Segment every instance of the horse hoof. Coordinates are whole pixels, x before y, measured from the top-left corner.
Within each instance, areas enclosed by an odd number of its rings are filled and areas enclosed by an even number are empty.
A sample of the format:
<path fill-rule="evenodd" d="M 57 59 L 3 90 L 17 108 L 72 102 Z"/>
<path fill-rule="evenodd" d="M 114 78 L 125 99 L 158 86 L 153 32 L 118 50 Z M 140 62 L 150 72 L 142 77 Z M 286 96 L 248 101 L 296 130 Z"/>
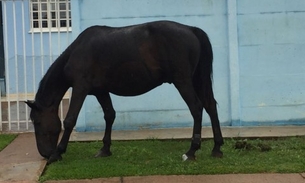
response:
<path fill-rule="evenodd" d="M 107 157 L 112 155 L 113 154 L 109 151 L 107 152 L 100 150 L 95 156 L 95 158 L 100 157 Z"/>
<path fill-rule="evenodd" d="M 54 154 L 52 155 L 51 155 L 47 162 L 47 166 L 48 165 L 52 163 L 57 161 L 61 161 L 62 160 L 62 156 L 60 155 Z"/>
<path fill-rule="evenodd" d="M 188 160 L 193 161 L 195 160 L 195 156 L 188 156 L 185 154 L 182 155 L 182 160 L 184 161 Z"/>
<path fill-rule="evenodd" d="M 218 158 L 222 158 L 223 156 L 223 152 L 219 151 L 212 151 L 212 155 L 211 153 L 212 157 Z"/>
<path fill-rule="evenodd" d="M 188 159 L 187 155 L 185 154 L 182 155 L 182 160 L 185 161 Z"/>

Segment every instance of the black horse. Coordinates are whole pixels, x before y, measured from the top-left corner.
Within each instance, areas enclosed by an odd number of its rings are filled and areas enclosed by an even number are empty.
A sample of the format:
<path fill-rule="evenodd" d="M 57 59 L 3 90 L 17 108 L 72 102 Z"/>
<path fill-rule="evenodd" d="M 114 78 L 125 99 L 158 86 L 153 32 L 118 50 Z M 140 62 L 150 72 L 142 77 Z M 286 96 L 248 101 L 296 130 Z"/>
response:
<path fill-rule="evenodd" d="M 194 121 L 192 140 L 190 149 L 183 155 L 183 159 L 195 159 L 195 152 L 201 147 L 202 112 L 204 107 L 210 117 L 214 136 L 214 147 L 211 155 L 218 157 L 223 156 L 220 148 L 223 142 L 212 86 L 212 64 L 213 56 L 211 44 L 206 33 L 198 28 L 167 21 L 159 21 L 120 28 L 115 28 L 104 26 L 93 26 L 83 31 L 71 45 L 56 59 L 42 79 L 34 101 L 26 101 L 31 110 L 30 116 L 34 124 L 37 147 L 40 154 L 47 159 L 49 163 L 62 159 L 61 155 L 66 151 L 70 135 L 76 123 L 77 118 L 83 103 L 87 95 L 95 95 L 102 108 L 106 125 L 105 134 L 103 138 L 103 146 L 96 156 L 101 157 L 110 156 L 111 135 L 112 127 L 115 117 L 115 113 L 109 93 L 124 96 L 133 96 L 140 95 L 166 82 L 173 83 L 188 106 Z M 59 135 L 61 131 L 61 122 L 58 115 L 58 110 L 60 102 L 65 93 L 72 86 L 72 93 L 69 110 L 64 121 L 64 132 L 61 140 L 58 145 Z"/>

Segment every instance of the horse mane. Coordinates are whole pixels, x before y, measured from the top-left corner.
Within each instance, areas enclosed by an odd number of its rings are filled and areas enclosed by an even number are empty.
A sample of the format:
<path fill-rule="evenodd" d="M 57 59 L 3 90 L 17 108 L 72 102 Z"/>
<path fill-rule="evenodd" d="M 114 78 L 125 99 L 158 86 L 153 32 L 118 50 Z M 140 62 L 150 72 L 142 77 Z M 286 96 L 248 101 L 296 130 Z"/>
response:
<path fill-rule="evenodd" d="M 62 85 L 66 84 L 65 83 L 63 72 L 64 67 L 68 60 L 70 55 L 70 51 L 69 46 L 51 65 L 44 76 L 43 77 L 39 84 L 39 87 L 35 98 L 35 102 L 40 106 L 51 106 L 54 101 L 54 97 L 56 97 L 57 96 L 52 96 L 54 92 L 52 91 L 59 89 Z"/>
<path fill-rule="evenodd" d="M 66 49 L 51 65 L 44 76 L 43 77 L 39 84 L 39 86 L 38 90 L 36 94 L 35 101 L 39 106 L 44 107 L 50 106 L 56 101 L 54 101 L 56 97 L 61 97 L 63 96 L 68 88 L 67 83 L 65 79 L 63 71 L 66 64 L 67 63 L 72 51 L 73 51 L 75 47 L 81 43 L 85 36 L 85 40 L 86 38 L 87 32 L 91 29 L 96 30 L 96 27 L 103 27 L 101 26 L 92 26 L 83 31 Z M 59 90 L 65 90 L 65 91 L 57 91 Z M 59 96 L 58 92 L 61 94 Z M 59 102 L 60 100 L 63 98 L 60 98 Z M 57 96 L 52 96 L 55 95 Z"/>

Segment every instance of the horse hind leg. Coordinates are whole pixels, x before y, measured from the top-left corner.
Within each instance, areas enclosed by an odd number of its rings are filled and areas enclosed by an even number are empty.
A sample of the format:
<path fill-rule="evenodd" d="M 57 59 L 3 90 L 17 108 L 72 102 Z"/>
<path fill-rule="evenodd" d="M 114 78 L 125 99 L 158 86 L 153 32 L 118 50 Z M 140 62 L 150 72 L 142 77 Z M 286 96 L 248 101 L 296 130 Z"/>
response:
<path fill-rule="evenodd" d="M 222 157 L 223 155 L 222 150 L 221 152 L 221 147 L 224 143 L 221 130 L 217 111 L 217 104 L 213 94 L 212 87 L 213 86 L 209 86 L 205 88 L 204 89 L 202 84 L 198 85 L 198 83 L 204 83 L 201 81 L 195 81 L 195 89 L 199 97 L 203 104 L 203 105 L 211 120 L 212 127 L 214 139 L 214 146 L 212 152 L 212 156 L 215 157 Z M 200 77 L 195 77 L 198 78 Z"/>
<path fill-rule="evenodd" d="M 113 107 L 111 99 L 109 93 L 105 93 L 107 94 L 96 95 L 96 97 L 98 101 L 102 107 L 104 114 L 104 118 L 106 123 L 106 127 L 105 132 L 103 139 L 103 146 L 95 156 L 96 157 L 104 157 L 111 156 L 112 154 L 110 150 L 111 142 L 111 138 L 112 126 L 114 122 L 115 116 L 115 111 Z"/>
<path fill-rule="evenodd" d="M 185 82 L 187 83 L 182 83 L 180 84 L 174 83 L 180 94 L 186 103 L 193 117 L 194 121 L 193 128 L 193 132 L 191 144 L 190 148 L 186 153 L 182 155 L 182 159 L 185 161 L 186 160 L 194 160 L 196 151 L 201 148 L 201 136 L 202 120 L 202 116 L 203 106 L 195 91 L 193 86 L 191 82 Z"/>
<path fill-rule="evenodd" d="M 216 102 L 214 98 L 213 98 L 209 104 L 205 105 L 205 107 L 206 111 L 210 117 L 212 126 L 213 133 L 214 139 L 214 146 L 212 152 L 212 156 L 215 157 L 221 157 L 223 156 L 223 152 L 221 151 L 221 147 L 224 143 L 221 130 L 216 106 Z"/>

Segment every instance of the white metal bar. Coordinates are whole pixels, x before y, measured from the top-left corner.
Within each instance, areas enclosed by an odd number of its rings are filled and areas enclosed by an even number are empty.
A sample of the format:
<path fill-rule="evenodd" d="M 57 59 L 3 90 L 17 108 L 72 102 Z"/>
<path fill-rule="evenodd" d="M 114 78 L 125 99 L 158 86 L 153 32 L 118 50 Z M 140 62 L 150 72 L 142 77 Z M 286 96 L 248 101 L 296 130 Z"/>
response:
<path fill-rule="evenodd" d="M 11 115 L 10 96 L 9 98 L 10 92 L 10 84 L 9 80 L 10 80 L 9 74 L 9 70 L 8 63 L 9 65 L 8 58 L 8 42 L 7 37 L 8 39 L 7 22 L 7 11 L 6 2 L 4 1 L 2 5 L 3 5 L 3 24 L 5 25 L 4 28 L 4 36 L 5 54 L 4 53 L 5 61 L 5 72 L 6 86 L 7 92 L 6 90 L 7 98 L 7 104 L 8 102 L 7 109 L 7 117 L 9 131 L 11 128 L 10 120 Z"/>
<path fill-rule="evenodd" d="M 48 34 L 49 38 L 49 65 L 51 65 L 53 61 L 53 59 L 52 54 L 53 56 L 52 49 L 52 34 L 51 30 L 52 26 L 52 21 L 51 8 L 51 4 L 48 4 L 48 15 L 50 18 L 48 20 L 48 26 L 49 30 Z"/>
<path fill-rule="evenodd" d="M 17 2 L 13 1 L 13 18 L 14 36 L 14 48 L 15 66 L 15 77 L 16 95 L 16 105 L 17 107 L 16 111 L 17 121 L 17 127 L 18 131 L 20 130 L 20 126 L 19 122 L 20 118 L 19 109 L 19 84 L 18 69 L 19 71 L 18 62 L 18 57 L 17 40 L 17 31 L 16 14 L 16 3 Z"/>
<path fill-rule="evenodd" d="M 70 0 L 68 0 L 66 3 L 66 20 L 67 26 L 66 24 L 67 29 L 66 36 L 67 34 L 66 38 L 67 36 L 67 42 L 66 46 L 67 46 L 71 43 L 70 42 L 69 30 L 71 30 L 70 26 L 69 28 L 70 24 L 70 20 L 71 18 L 69 16 L 69 11 L 71 12 L 71 9 L 69 10 L 69 7 L 71 7 L 71 3 Z M 68 100 L 70 105 L 70 103 L 71 95 L 70 97 L 69 95 L 69 99 Z M 70 93 L 68 94 L 70 95 Z"/>
<path fill-rule="evenodd" d="M 27 97 L 28 92 L 27 87 L 27 65 L 26 52 L 26 48 L 25 31 L 25 21 L 24 16 L 25 18 L 24 6 L 24 2 L 23 0 L 21 5 L 22 11 L 22 32 L 23 54 L 23 58 L 24 74 L 24 91 Z M 28 119 L 29 119 L 28 113 L 28 109 L 25 103 L 24 102 L 25 112 L 26 128 L 26 130 L 29 130 L 29 123 Z"/>
<path fill-rule="evenodd" d="M 52 23 L 50 18 L 49 20 L 48 35 L 46 35 L 46 30 L 42 26 L 42 21 L 47 20 L 41 18 L 42 7 L 38 5 L 39 19 L 39 27 L 40 33 L 32 31 L 30 31 L 29 40 L 26 37 L 26 22 L 25 18 L 26 12 L 25 6 L 27 1 L 23 0 L 14 0 L 12 1 L 0 0 L 3 5 L 3 25 L 5 67 L 6 91 L 7 96 L 2 99 L 3 101 L 7 103 L 7 119 L 2 116 L 3 112 L 2 107 L 6 107 L 3 103 L 0 102 L 0 130 L 3 130 L 3 124 L 7 125 L 9 131 L 16 130 L 23 130 L 25 126 L 27 131 L 29 128 L 29 118 L 28 113 L 29 109 L 26 104 L 23 104 L 19 101 L 28 99 L 29 94 L 29 79 L 32 79 L 33 83 L 33 91 L 36 92 L 37 87 L 36 82 L 38 76 L 36 72 L 41 69 L 41 75 L 43 76 L 47 67 L 53 63 L 54 53 L 52 41 L 54 31 L 52 28 Z M 70 30 L 69 25 L 69 3 L 67 0 L 66 5 L 66 18 L 62 19 L 62 21 L 66 19 L 67 25 L 66 29 L 60 29 L 60 18 L 59 3 L 57 3 L 57 21 L 58 51 L 58 57 L 61 53 L 63 45 L 60 44 L 64 42 L 62 33 L 66 34 L 66 41 L 68 44 L 70 39 L 69 34 Z M 60 118 L 64 119 L 64 104 L 61 100 L 60 107 Z M 27 49 L 26 45 L 31 44 L 31 49 L 32 59 L 28 60 Z M 32 7 L 30 7 L 30 18 L 33 20 L 33 12 Z M 43 45 L 49 40 L 49 50 Z M 28 78 L 28 73 L 32 69 L 32 77 Z M 38 45 L 34 46 L 38 43 L 41 48 L 36 51 Z M 16 92 L 12 93 L 11 88 L 15 88 Z M 21 18 L 17 13 L 21 9 Z M 40 59 L 38 61 L 36 55 L 40 55 Z M 33 21 L 31 23 L 31 30 L 33 29 Z M 29 7 L 32 6 L 31 1 L 29 1 Z M 49 54 L 49 58 L 45 58 L 47 54 Z M 24 83 L 22 87 L 20 85 L 23 81 Z M 51 14 L 49 8 L 49 17 Z M 31 69 L 27 67 L 30 64 Z M 20 93 L 21 89 L 24 94 Z M 14 78 L 16 80 L 9 81 Z M 10 35 L 10 40 L 7 39 Z M 26 63 L 29 61 L 32 63 Z M 16 67 L 13 70 L 12 67 Z M 37 62 L 40 60 L 41 63 Z"/>
<path fill-rule="evenodd" d="M 32 46 L 31 44 L 32 48 L 32 65 L 33 79 L 32 77 L 33 81 L 33 92 L 36 92 L 36 66 L 35 68 L 36 64 L 35 50 L 35 46 L 34 41 L 35 41 L 34 37 L 34 33 L 35 32 L 31 31 L 31 42 Z M 31 21 L 32 19 L 33 20 L 33 16 L 32 7 L 30 7 L 31 12 L 30 10 Z M 33 29 L 34 27 L 34 25 L 32 20 L 31 24 L 32 27 L 30 28 Z M 31 2 L 30 1 L 30 6 L 32 6 Z"/>
<path fill-rule="evenodd" d="M 60 24 L 60 10 L 59 12 L 60 8 L 58 1 L 56 4 L 57 16 L 56 15 L 57 26 L 58 42 L 58 56 L 60 56 L 61 52 L 61 41 L 60 43 L 61 39 Z M 62 122 L 64 120 L 63 113 L 63 101 L 61 101 L 60 104 L 60 118 Z"/>
<path fill-rule="evenodd" d="M 32 59 L 32 78 L 33 82 L 32 83 L 33 91 L 35 94 L 36 90 L 36 65 L 37 63 L 35 55 L 35 42 L 34 33 L 35 32 L 31 31 L 31 47 L 32 51 L 31 49 Z M 30 9 L 30 14 L 31 20 L 33 20 L 33 16 L 32 7 L 28 8 Z M 33 30 L 34 26 L 33 21 L 31 21 L 31 30 Z M 29 6 L 32 6 L 31 1 L 29 2 Z"/>
<path fill-rule="evenodd" d="M 40 12 L 39 19 L 40 27 L 39 25 L 40 31 L 40 46 L 41 62 L 41 74 L 43 78 L 44 72 L 44 51 L 43 42 L 43 38 L 42 23 L 42 15 L 41 4 L 38 9 L 39 9 L 39 14 Z"/>

